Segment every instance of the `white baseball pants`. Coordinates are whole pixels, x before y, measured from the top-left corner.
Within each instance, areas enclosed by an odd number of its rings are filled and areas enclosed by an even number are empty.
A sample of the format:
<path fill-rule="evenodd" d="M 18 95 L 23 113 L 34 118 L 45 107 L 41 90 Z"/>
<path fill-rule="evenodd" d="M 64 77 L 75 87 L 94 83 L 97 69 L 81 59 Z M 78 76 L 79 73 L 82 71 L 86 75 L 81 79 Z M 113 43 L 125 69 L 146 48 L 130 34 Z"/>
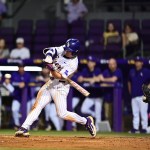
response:
<path fill-rule="evenodd" d="M 99 128 L 99 124 L 101 121 L 102 106 L 103 100 L 100 98 L 86 98 L 83 103 L 81 108 L 81 112 L 84 114 L 89 114 L 94 117 L 95 117 L 96 121 L 95 122 L 97 130 L 98 132 Z M 95 108 L 95 110 L 91 110 L 91 108 L 94 104 Z"/>
<path fill-rule="evenodd" d="M 20 126 L 20 122 L 19 117 L 20 119 L 20 112 L 19 114 L 21 105 L 19 101 L 14 99 L 12 102 L 12 114 L 14 122 L 14 123 L 16 126 Z"/>
<path fill-rule="evenodd" d="M 143 102 L 142 97 L 143 96 L 139 96 L 139 97 L 132 98 L 131 107 L 132 105 L 133 120 L 133 128 L 138 130 L 139 128 L 140 121 L 140 117 L 141 117 L 141 121 L 142 129 L 147 129 L 148 125 L 148 111 L 147 113 L 148 109 L 148 104 Z"/>
<path fill-rule="evenodd" d="M 37 120 L 39 115 L 44 107 L 53 99 L 56 107 L 56 111 L 58 115 L 60 118 L 74 122 L 76 122 L 85 125 L 87 120 L 86 118 L 80 116 L 75 113 L 67 111 L 67 97 L 69 90 L 69 86 L 67 85 L 62 84 L 64 83 L 59 83 L 55 84 L 54 81 L 50 86 L 48 81 L 47 83 L 43 85 L 43 86 L 38 93 L 37 98 L 32 110 L 28 116 L 27 117 L 25 121 L 22 126 L 23 127 L 27 129 L 29 129 L 29 128 L 35 120 Z"/>
<path fill-rule="evenodd" d="M 49 121 L 50 118 L 53 123 L 57 131 L 63 130 L 62 129 L 63 124 L 61 123 L 64 121 L 61 121 L 57 114 L 55 104 L 53 103 L 48 103 L 44 109 L 45 113 L 45 120 L 48 121 Z"/>

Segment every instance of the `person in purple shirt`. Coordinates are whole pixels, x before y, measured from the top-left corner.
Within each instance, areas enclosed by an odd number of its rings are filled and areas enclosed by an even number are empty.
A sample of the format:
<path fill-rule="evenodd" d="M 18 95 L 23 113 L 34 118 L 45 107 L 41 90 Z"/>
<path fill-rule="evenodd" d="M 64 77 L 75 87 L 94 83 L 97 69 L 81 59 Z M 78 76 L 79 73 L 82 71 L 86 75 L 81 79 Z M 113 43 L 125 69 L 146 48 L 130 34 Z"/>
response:
<path fill-rule="evenodd" d="M 94 57 L 90 56 L 88 58 L 87 67 L 83 69 L 80 76 L 78 78 L 78 82 L 83 84 L 83 86 L 88 88 L 90 92 L 91 93 L 89 97 L 85 98 L 84 102 L 83 103 L 81 108 L 81 112 L 84 114 L 88 114 L 94 117 L 95 117 L 95 122 L 97 131 L 99 131 L 99 125 L 101 121 L 102 104 L 103 100 L 102 100 L 99 88 L 95 88 L 95 87 L 100 84 L 95 82 L 95 77 L 99 76 L 101 73 L 101 71 L 99 67 L 96 67 L 96 61 Z M 94 111 L 90 108 L 93 106 L 95 107 Z"/>
<path fill-rule="evenodd" d="M 12 75 L 12 84 L 15 88 L 13 96 L 14 98 L 12 104 L 12 114 L 14 121 L 14 129 L 18 129 L 18 128 L 20 125 L 20 120 L 19 122 L 20 115 L 19 113 L 21 105 L 22 97 L 22 92 L 23 88 L 24 88 L 29 85 L 28 84 L 30 81 L 30 75 L 29 73 L 24 71 L 24 66 L 25 65 L 21 64 L 18 66 L 19 68 L 18 72 L 14 72 Z"/>
<path fill-rule="evenodd" d="M 109 87 L 110 85 L 111 84 L 122 83 L 122 71 L 117 67 L 117 63 L 115 59 L 114 58 L 110 58 L 112 59 L 109 59 L 108 64 L 108 69 L 104 70 L 104 72 L 100 75 L 98 76 L 98 80 L 104 83 L 100 84 L 103 86 L 107 86 Z M 105 119 L 109 121 L 112 126 L 112 109 L 113 93 L 113 88 L 107 88 L 104 91 L 104 107 Z"/>
<path fill-rule="evenodd" d="M 145 83 L 149 82 L 150 78 L 150 70 L 147 70 L 149 69 L 143 67 L 143 59 L 140 57 L 136 57 L 135 60 L 135 68 L 131 69 L 129 73 L 129 77 L 128 86 L 129 93 L 130 93 L 132 98 L 131 103 L 133 118 L 133 122 L 132 120 L 133 126 L 133 127 L 131 131 L 128 132 L 133 133 L 137 133 L 142 132 L 140 133 L 145 133 L 147 132 L 148 122 L 148 104 L 143 102 L 143 95 L 142 88 L 142 84 Z M 142 128 L 140 132 L 139 130 L 140 118 L 141 116 L 141 122 Z"/>

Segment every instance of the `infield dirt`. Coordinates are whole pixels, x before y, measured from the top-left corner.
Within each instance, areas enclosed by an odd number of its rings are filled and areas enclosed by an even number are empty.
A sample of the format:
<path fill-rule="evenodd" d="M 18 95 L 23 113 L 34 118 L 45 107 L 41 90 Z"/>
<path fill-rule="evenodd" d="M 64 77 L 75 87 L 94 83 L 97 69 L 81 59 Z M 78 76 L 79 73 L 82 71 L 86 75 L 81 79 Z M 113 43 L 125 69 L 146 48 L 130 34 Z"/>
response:
<path fill-rule="evenodd" d="M 0 149 L 8 149 L 10 148 L 11 150 L 16 149 L 16 150 L 21 149 L 30 149 L 43 150 L 47 149 L 52 150 L 52 149 L 59 150 L 150 150 L 150 137 L 98 137 L 94 138 L 84 137 L 63 137 L 43 136 L 32 136 L 28 138 L 22 138 L 10 136 L 0 136 Z"/>

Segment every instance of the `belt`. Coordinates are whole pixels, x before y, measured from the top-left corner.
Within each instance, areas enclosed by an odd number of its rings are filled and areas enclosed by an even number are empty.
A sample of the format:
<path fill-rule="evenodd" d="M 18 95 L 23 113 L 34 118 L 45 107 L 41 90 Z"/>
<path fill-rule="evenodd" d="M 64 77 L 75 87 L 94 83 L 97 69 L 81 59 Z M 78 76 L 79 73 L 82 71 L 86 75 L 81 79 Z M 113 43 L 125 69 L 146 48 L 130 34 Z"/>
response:
<path fill-rule="evenodd" d="M 66 81 L 60 80 L 59 81 L 59 82 L 64 83 L 66 83 Z M 50 77 L 51 81 L 52 80 L 56 79 L 54 77 Z"/>
<path fill-rule="evenodd" d="M 64 83 L 66 83 L 66 81 L 59 80 L 59 82 Z"/>

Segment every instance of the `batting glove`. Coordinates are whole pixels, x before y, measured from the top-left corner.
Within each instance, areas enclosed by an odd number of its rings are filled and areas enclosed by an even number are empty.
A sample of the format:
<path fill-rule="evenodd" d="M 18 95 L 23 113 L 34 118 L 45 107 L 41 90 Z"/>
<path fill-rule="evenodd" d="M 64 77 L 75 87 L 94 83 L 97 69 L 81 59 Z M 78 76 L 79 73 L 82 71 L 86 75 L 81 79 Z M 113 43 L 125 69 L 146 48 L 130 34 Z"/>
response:
<path fill-rule="evenodd" d="M 51 64 L 53 61 L 51 56 L 49 55 L 47 55 L 45 59 L 42 60 L 46 63 L 47 63 Z"/>

